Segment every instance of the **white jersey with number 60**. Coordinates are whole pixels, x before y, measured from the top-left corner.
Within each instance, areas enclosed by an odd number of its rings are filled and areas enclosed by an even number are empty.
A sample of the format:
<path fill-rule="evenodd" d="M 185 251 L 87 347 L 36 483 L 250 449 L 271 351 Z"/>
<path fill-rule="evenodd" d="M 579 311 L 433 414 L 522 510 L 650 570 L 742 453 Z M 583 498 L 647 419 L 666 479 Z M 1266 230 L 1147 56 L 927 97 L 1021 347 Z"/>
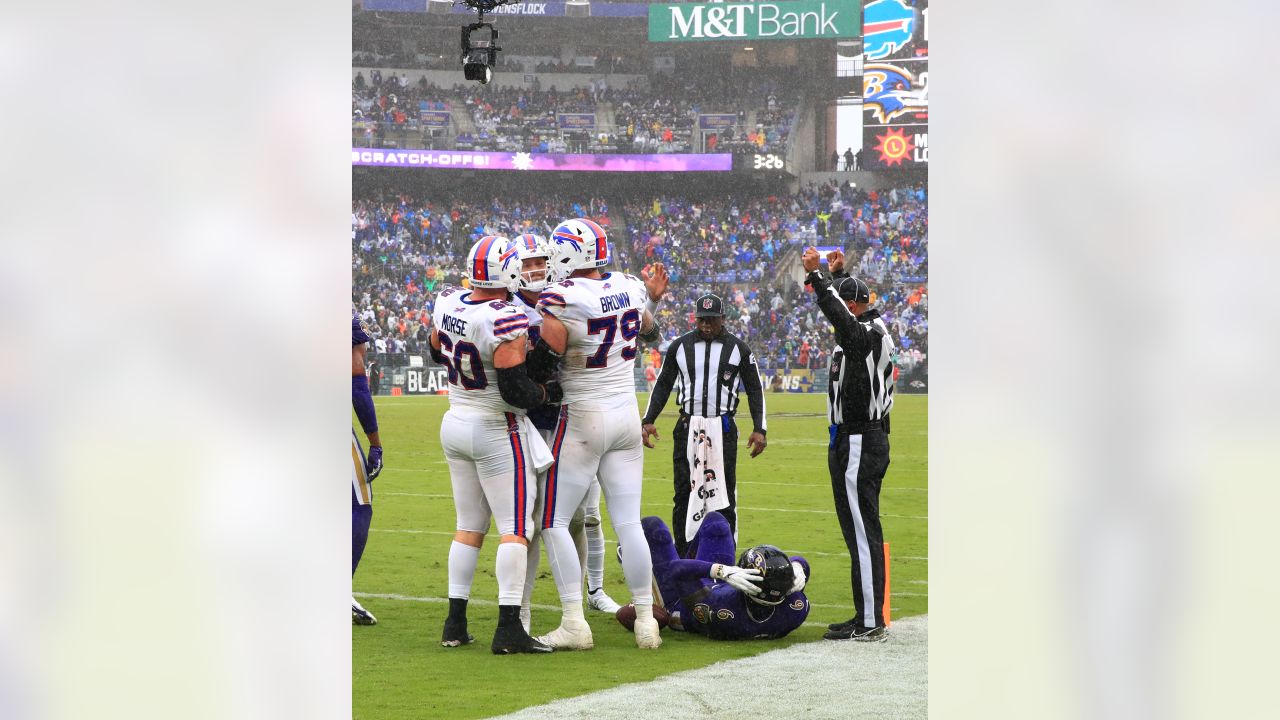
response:
<path fill-rule="evenodd" d="M 511 406 L 503 400 L 499 391 L 493 359 L 498 346 L 505 342 L 526 336 L 529 323 L 525 313 L 509 302 L 501 300 L 474 300 L 470 291 L 451 286 L 438 296 L 432 318 L 441 343 L 441 351 L 445 357 L 450 388 L 449 397 L 451 407 L 499 413 L 510 412 L 523 415 L 525 410 Z"/>
<path fill-rule="evenodd" d="M 572 278 L 550 286 L 542 292 L 538 308 L 563 322 L 568 332 L 568 343 L 560 367 L 559 380 L 563 389 L 565 404 L 577 404 L 611 400 L 624 396 L 634 402 L 635 387 L 633 373 L 647 290 L 640 279 L 629 274 L 610 272 L 598 279 Z"/>

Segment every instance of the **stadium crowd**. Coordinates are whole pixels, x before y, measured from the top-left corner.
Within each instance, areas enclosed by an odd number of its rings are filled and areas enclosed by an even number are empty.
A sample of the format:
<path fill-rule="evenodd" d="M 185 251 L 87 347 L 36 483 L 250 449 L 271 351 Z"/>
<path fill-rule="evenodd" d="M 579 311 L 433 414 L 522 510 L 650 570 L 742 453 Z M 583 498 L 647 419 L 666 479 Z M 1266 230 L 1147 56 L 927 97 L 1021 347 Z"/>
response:
<path fill-rule="evenodd" d="M 592 217 L 610 232 L 616 257 L 612 267 L 636 272 L 656 260 L 667 264 L 672 286 L 659 314 L 666 343 L 693 327 L 694 298 L 711 291 L 725 299 L 726 327 L 756 349 L 763 370 L 824 369 L 830 350 L 829 327 L 801 284 L 784 276 L 802 247 L 842 248 L 847 270 L 867 280 L 900 352 L 897 361 L 902 373 L 928 372 L 928 222 L 926 189 L 920 185 L 873 192 L 829 181 L 788 196 L 773 195 L 739 199 L 665 196 L 612 204 L 602 198 L 575 201 L 564 198 L 527 196 L 476 203 L 442 197 L 368 196 L 355 200 L 352 212 L 353 302 L 373 333 L 376 353 L 424 353 L 435 296 L 446 285 L 463 283 L 460 259 L 475 240 L 486 234 L 514 236 L 529 231 L 545 236 L 565 217 Z"/>
<path fill-rule="evenodd" d="M 423 77 L 413 83 L 404 71 L 372 69 L 358 71 L 352 82 L 352 120 L 357 142 L 365 146 L 414 147 L 416 142 L 439 149 L 558 152 L 658 153 L 786 151 L 799 96 L 782 81 L 763 76 L 746 80 L 669 78 L 658 74 L 646 84 L 633 82 L 623 89 L 610 86 L 602 77 L 582 85 L 559 90 L 554 84 L 544 89 L 536 79 L 529 89 L 456 84 L 446 90 Z M 475 130 L 455 127 L 449 120 L 450 133 L 420 126 L 421 112 L 452 109 L 448 99 L 465 104 Z M 441 144 L 406 133 L 423 129 L 453 140 Z M 698 131 L 699 115 L 710 115 L 715 126 Z"/>

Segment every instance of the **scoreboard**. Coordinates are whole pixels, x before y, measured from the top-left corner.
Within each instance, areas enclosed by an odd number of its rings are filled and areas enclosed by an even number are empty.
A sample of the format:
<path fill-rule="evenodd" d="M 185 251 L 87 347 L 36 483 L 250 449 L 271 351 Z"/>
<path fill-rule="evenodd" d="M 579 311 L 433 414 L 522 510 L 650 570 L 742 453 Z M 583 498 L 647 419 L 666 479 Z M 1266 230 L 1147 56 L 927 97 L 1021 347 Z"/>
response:
<path fill-rule="evenodd" d="M 868 169 L 927 167 L 928 159 L 928 0 L 863 0 L 863 115 L 864 166 Z"/>

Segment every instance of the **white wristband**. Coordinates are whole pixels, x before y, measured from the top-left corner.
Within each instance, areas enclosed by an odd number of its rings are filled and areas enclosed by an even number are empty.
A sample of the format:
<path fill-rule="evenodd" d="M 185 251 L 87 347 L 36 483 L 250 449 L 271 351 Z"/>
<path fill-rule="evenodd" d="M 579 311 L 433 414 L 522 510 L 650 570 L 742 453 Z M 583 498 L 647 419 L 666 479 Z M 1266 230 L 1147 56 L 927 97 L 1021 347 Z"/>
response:
<path fill-rule="evenodd" d="M 646 311 L 648 311 L 650 315 L 656 318 L 657 311 L 659 306 L 659 302 L 654 300 L 650 299 L 646 295 L 645 307 Z"/>

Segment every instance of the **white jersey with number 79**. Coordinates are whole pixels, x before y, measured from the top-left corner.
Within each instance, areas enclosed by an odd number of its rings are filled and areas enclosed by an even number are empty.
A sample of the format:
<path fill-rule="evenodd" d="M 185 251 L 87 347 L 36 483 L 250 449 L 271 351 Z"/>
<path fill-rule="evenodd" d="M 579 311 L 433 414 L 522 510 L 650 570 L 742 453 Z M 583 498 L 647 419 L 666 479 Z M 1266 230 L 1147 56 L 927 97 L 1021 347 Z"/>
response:
<path fill-rule="evenodd" d="M 638 339 L 644 314 L 647 291 L 642 281 L 631 274 L 610 272 L 597 279 L 575 277 L 550 286 L 541 295 L 538 307 L 564 324 L 568 332 L 568 342 L 560 367 L 559 379 L 564 392 L 564 403 L 581 403 L 625 396 L 634 402 L 634 365 L 638 352 Z"/>

